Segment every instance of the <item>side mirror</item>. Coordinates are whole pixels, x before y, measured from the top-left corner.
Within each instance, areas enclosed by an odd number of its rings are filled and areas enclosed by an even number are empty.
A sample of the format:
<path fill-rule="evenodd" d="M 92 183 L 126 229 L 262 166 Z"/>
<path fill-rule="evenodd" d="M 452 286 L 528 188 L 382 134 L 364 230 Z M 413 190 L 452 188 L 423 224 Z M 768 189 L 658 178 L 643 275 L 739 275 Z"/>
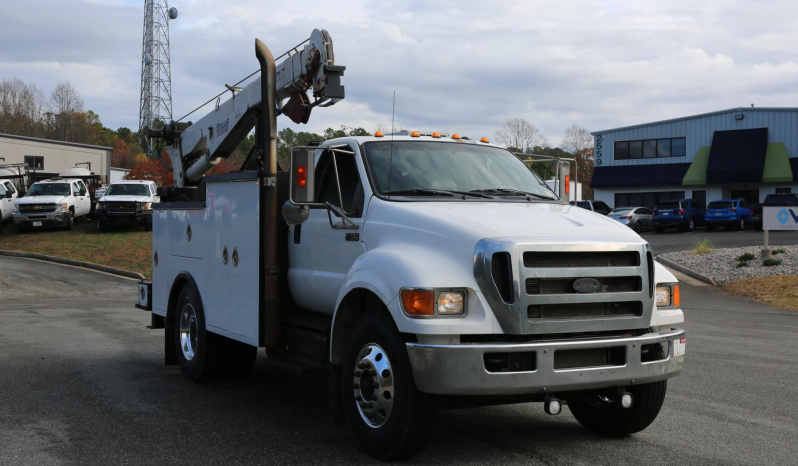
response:
<path fill-rule="evenodd" d="M 315 203 L 315 181 L 314 177 L 315 171 L 314 163 L 315 159 L 315 149 L 309 148 L 293 148 L 291 154 L 291 168 L 289 198 L 292 203 L 298 205 L 305 205 Z"/>

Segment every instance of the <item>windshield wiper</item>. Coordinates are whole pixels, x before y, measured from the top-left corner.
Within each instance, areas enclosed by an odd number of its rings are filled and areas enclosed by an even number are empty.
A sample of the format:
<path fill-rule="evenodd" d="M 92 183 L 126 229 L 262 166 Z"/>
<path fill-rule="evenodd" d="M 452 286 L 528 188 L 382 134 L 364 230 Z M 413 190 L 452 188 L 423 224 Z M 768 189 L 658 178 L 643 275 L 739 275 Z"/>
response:
<path fill-rule="evenodd" d="M 469 191 L 472 193 L 492 194 L 503 195 L 519 195 L 537 197 L 535 198 L 550 200 L 558 200 L 554 198 L 535 193 L 532 193 L 520 190 L 513 189 L 507 188 L 493 188 L 491 189 L 484 189 Z"/>
<path fill-rule="evenodd" d="M 449 190 L 427 189 L 410 189 L 408 190 L 401 190 L 384 192 L 383 195 L 400 195 L 405 196 L 420 195 L 420 196 L 433 194 L 432 195 L 450 196 L 457 195 L 486 198 L 491 198 L 490 196 L 475 192 L 468 192 Z"/>

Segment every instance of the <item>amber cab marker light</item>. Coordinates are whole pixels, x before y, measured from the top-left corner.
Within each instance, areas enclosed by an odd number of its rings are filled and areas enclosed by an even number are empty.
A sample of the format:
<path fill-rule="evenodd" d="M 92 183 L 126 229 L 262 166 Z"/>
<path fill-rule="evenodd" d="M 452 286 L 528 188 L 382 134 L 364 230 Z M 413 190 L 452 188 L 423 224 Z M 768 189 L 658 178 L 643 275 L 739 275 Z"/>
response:
<path fill-rule="evenodd" d="M 488 138 L 486 137 L 484 137 L 480 139 L 480 142 L 484 143 L 488 143 L 490 142 Z"/>
<path fill-rule="evenodd" d="M 306 187 L 307 181 L 307 168 L 305 165 L 301 165 L 297 167 L 297 183 L 299 187 Z"/>
<path fill-rule="evenodd" d="M 405 310 L 409 315 L 422 316 L 430 316 L 434 315 L 434 291 L 412 290 L 402 290 L 402 300 Z"/>
<path fill-rule="evenodd" d="M 675 285 L 673 288 L 672 296 L 673 302 L 673 306 L 675 307 L 679 307 L 680 305 L 680 294 L 679 285 Z"/>
<path fill-rule="evenodd" d="M 433 132 L 432 137 L 435 138 L 440 138 L 441 136 L 442 135 L 438 132 Z"/>
<path fill-rule="evenodd" d="M 570 175 L 565 175 L 565 192 L 566 194 L 570 194 Z"/>
<path fill-rule="evenodd" d="M 374 135 L 376 137 L 382 137 L 384 136 L 383 132 L 379 131 L 376 131 Z"/>
<path fill-rule="evenodd" d="M 460 140 L 461 138 L 459 134 L 457 133 L 453 133 L 455 134 L 452 134 L 451 138 L 453 139 Z"/>
<path fill-rule="evenodd" d="M 411 132 L 410 136 L 413 137 L 420 137 L 420 133 L 418 131 L 414 131 L 412 132 Z"/>

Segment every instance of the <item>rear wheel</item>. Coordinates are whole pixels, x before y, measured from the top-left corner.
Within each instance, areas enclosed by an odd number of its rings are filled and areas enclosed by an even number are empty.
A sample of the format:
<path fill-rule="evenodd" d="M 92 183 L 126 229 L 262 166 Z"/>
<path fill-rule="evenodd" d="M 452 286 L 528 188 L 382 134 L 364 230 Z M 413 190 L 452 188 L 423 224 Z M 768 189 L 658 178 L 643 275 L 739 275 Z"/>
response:
<path fill-rule="evenodd" d="M 642 231 L 642 227 L 640 222 L 636 222 L 632 227 L 635 232 L 639 233 Z"/>
<path fill-rule="evenodd" d="M 741 218 L 737 227 L 739 228 L 737 229 L 741 231 L 745 230 L 746 226 L 746 224 L 745 219 Z"/>
<path fill-rule="evenodd" d="M 180 292 L 177 303 L 174 326 L 176 351 L 182 374 L 188 381 L 199 382 L 212 380 L 219 377 L 222 366 L 222 337 L 206 331 L 204 311 L 199 295 L 191 285 L 185 285 Z"/>
<path fill-rule="evenodd" d="M 405 345 L 394 324 L 388 317 L 376 312 L 368 312 L 357 320 L 352 332 L 345 355 L 341 374 L 344 410 L 350 425 L 357 439 L 368 453 L 381 460 L 398 459 L 415 453 L 423 447 L 433 408 L 431 397 L 416 390 L 412 370 Z"/>
<path fill-rule="evenodd" d="M 614 389 L 590 390 L 580 392 L 567 401 L 569 408 L 579 423 L 589 430 L 603 435 L 616 436 L 623 436 L 642 431 L 655 420 L 664 402 L 666 392 L 667 380 L 629 387 L 625 389 L 632 394 L 633 405 L 628 408 L 622 408 L 620 400 L 620 393 Z"/>

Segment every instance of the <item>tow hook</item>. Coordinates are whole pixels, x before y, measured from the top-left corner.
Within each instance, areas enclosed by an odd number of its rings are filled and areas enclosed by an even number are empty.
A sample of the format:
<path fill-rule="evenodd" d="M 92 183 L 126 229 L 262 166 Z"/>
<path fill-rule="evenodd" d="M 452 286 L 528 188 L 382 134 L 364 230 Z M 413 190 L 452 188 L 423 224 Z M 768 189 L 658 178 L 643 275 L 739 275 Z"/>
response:
<path fill-rule="evenodd" d="M 562 408 L 562 404 L 560 400 L 551 396 L 547 397 L 544 403 L 544 410 L 546 414 L 553 415 L 560 415 Z"/>

